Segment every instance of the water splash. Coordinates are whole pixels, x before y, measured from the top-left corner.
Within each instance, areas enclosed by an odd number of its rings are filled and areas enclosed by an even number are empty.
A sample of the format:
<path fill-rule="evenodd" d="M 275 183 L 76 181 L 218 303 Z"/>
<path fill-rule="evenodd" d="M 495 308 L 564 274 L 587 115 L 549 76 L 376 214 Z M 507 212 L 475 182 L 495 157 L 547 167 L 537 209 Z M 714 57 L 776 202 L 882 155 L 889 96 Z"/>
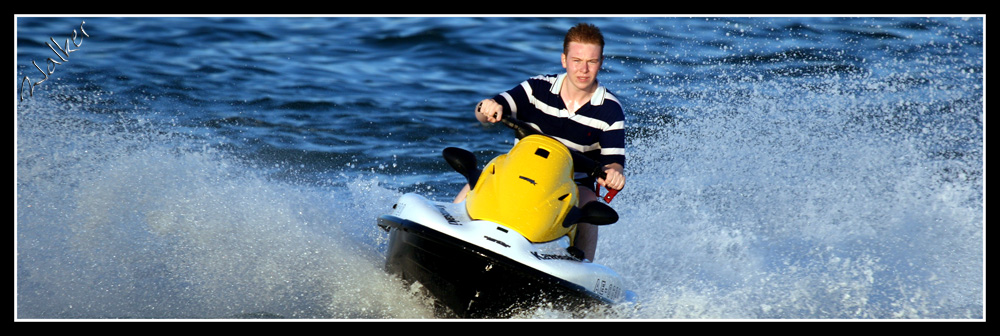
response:
<path fill-rule="evenodd" d="M 104 124 L 87 120 L 76 111 L 62 111 L 59 105 L 39 103 L 19 109 L 18 152 L 18 317 L 29 318 L 417 318 L 433 316 L 427 305 L 382 271 L 373 226 L 361 227 L 354 216 L 380 203 L 392 202 L 392 192 L 382 189 L 374 191 L 362 181 L 352 183 L 340 197 L 355 201 L 367 200 L 361 205 L 336 197 L 324 188 L 305 188 L 274 181 L 244 168 L 239 162 L 186 135 L 158 132 L 160 128 L 108 115 Z"/>
<path fill-rule="evenodd" d="M 983 191 L 981 101 L 968 97 L 930 104 L 899 104 L 894 93 L 895 79 L 862 74 L 833 74 L 778 81 L 740 76 L 715 82 L 715 94 L 693 96 L 687 117 L 655 118 L 640 109 L 638 119 L 651 126 L 631 138 L 629 177 L 631 182 L 616 208 L 624 215 L 620 223 L 603 229 L 598 260 L 632 277 L 645 304 L 633 318 L 880 318 L 983 318 Z M 966 128 L 944 127 L 967 117 Z"/>

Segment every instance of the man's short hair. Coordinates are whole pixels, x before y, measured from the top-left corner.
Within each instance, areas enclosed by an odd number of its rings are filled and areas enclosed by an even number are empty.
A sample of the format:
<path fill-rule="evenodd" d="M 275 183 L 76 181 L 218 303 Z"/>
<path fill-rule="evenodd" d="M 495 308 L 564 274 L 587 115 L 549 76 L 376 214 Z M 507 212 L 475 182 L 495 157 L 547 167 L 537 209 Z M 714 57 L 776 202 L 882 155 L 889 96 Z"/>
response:
<path fill-rule="evenodd" d="M 564 40 L 564 49 L 563 53 L 568 53 L 568 49 L 570 42 L 573 42 L 598 45 L 600 47 L 603 55 L 604 39 L 602 34 L 598 28 L 592 24 L 586 23 L 580 23 L 568 30 Z"/>

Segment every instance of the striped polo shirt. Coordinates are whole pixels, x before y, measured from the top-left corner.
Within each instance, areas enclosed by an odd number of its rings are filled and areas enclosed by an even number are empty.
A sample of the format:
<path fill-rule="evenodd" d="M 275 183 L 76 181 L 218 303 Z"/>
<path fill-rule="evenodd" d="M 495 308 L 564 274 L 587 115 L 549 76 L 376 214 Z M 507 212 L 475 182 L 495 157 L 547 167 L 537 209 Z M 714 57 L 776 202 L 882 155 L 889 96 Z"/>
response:
<path fill-rule="evenodd" d="M 514 88 L 500 94 L 493 98 L 515 117 L 545 134 L 557 139 L 569 148 L 583 153 L 603 165 L 617 163 L 625 167 L 624 113 L 621 104 L 615 96 L 603 86 L 599 86 L 589 102 L 580 107 L 575 113 L 569 112 L 559 94 L 560 89 L 566 77 L 566 73 L 558 75 L 542 75 L 530 78 Z"/>

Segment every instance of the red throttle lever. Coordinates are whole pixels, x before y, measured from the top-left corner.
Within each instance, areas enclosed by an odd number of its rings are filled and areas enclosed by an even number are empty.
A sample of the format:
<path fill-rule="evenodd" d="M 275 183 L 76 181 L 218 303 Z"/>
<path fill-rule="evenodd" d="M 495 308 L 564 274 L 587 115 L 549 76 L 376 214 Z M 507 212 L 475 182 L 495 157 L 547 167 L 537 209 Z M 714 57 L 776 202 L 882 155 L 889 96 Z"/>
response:
<path fill-rule="evenodd" d="M 606 195 L 603 198 L 606 203 L 610 203 L 613 198 L 615 197 L 620 190 L 611 189 L 610 187 L 605 187 L 608 191 Z M 596 193 L 598 197 L 602 197 L 600 195 L 600 186 L 598 185 L 596 189 Z"/>

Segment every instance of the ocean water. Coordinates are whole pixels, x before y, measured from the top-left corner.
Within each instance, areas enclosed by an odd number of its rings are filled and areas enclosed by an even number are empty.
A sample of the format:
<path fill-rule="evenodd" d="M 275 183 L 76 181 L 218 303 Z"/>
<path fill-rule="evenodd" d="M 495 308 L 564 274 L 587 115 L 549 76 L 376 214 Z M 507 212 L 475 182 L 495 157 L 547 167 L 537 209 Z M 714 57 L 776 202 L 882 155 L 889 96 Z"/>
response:
<path fill-rule="evenodd" d="M 439 157 L 442 148 L 459 145 L 487 158 L 505 151 L 513 141 L 508 129 L 479 126 L 470 112 L 475 103 L 536 74 L 558 73 L 561 34 L 579 20 L 601 26 L 608 41 L 600 80 L 623 100 L 627 116 L 627 186 L 611 205 L 620 212 L 621 222 L 602 228 L 596 260 L 620 272 L 640 303 L 572 312 L 542 306 L 517 313 L 525 319 L 985 319 L 985 17 L 540 17 L 16 17 L 15 150 L 15 319 L 436 319 L 428 297 L 382 271 L 387 236 L 374 222 L 405 191 L 449 201 L 464 182 Z M 82 44 L 62 62 L 47 45 L 71 38 L 76 30 Z M 31 62 L 54 72 L 29 93 L 30 84 L 45 78 Z"/>

